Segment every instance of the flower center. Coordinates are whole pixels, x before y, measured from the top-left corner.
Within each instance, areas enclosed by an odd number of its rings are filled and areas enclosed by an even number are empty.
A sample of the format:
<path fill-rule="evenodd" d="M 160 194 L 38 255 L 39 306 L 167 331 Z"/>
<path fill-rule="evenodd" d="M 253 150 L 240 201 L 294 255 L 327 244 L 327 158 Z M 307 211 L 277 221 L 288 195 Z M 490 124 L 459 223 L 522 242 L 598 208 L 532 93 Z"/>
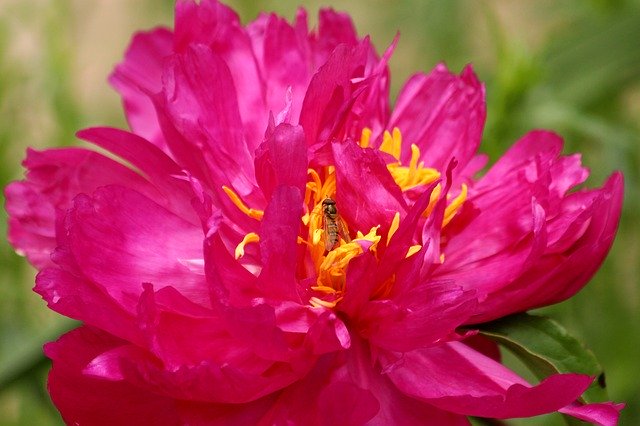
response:
<path fill-rule="evenodd" d="M 304 214 L 301 219 L 306 229 L 298 239 L 298 243 L 307 246 L 301 270 L 300 281 L 309 283 L 309 304 L 314 307 L 333 308 L 344 298 L 348 267 L 351 260 L 367 250 L 375 254 L 382 237 L 378 232 L 379 225 L 372 228 L 365 234 L 358 230 L 354 233 L 349 231 L 340 214 L 340 207 L 334 200 L 337 191 L 335 166 L 326 166 L 320 169 L 309 169 L 304 199 Z M 411 158 L 408 165 L 403 165 L 400 160 L 402 137 L 399 129 L 395 128 L 390 132 L 385 130 L 379 150 L 391 156 L 396 161 L 390 161 L 387 165 L 390 174 L 401 189 L 409 202 L 420 194 L 424 188 L 440 178 L 441 174 L 438 170 L 424 166 L 424 162 L 420 160 L 420 150 L 415 144 L 411 144 Z M 446 226 L 460 209 L 467 197 L 467 187 L 463 184 L 457 197 L 450 201 L 446 207 L 442 227 Z M 230 199 L 242 212 L 255 219 L 261 220 L 265 212 L 248 207 L 231 188 L 222 187 Z M 235 253 L 236 260 L 244 256 L 246 244 L 257 243 L 261 237 L 252 231 L 236 246 Z M 429 205 L 423 214 L 424 218 L 429 216 L 441 195 L 442 187 L 439 183 L 432 192 Z M 384 244 L 388 244 L 400 225 L 400 213 L 397 211 L 392 221 Z M 371 130 L 364 128 L 359 145 L 365 149 L 369 146 Z M 391 278 L 381 289 L 377 289 L 376 295 L 384 295 L 394 286 Z M 420 250 L 421 244 L 414 244 L 404 256 L 408 257 Z"/>

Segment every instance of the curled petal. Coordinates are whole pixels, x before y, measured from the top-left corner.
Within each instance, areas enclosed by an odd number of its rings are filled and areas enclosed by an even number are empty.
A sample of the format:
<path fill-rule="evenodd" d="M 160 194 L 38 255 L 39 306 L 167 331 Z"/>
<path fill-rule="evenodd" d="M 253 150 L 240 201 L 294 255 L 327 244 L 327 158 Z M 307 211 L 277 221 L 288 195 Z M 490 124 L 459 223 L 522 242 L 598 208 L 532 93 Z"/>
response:
<path fill-rule="evenodd" d="M 348 141 L 343 143 L 332 143 L 333 153 L 335 160 L 338 191 L 336 200 L 341 207 L 341 214 L 357 229 L 367 229 L 380 225 L 380 233 L 385 236 L 396 212 L 400 212 L 402 218 L 406 213 L 407 207 L 399 188 L 389 173 L 387 167 L 378 153 L 371 149 L 364 149 L 352 142 Z"/>
<path fill-rule="evenodd" d="M 558 374 L 549 377 L 536 386 L 531 385 L 499 363 L 477 352 L 460 342 L 451 342 L 437 347 L 409 352 L 402 355 L 400 359 L 390 362 L 387 366 L 389 377 L 402 392 L 448 411 L 466 415 L 495 418 L 529 417 L 556 411 L 576 400 L 587 389 L 593 378 L 584 375 L 572 374 Z"/>
<path fill-rule="evenodd" d="M 55 342 L 44 345 L 45 354 L 52 359 L 53 364 L 48 379 L 48 389 L 53 400 L 67 424 L 87 424 L 103 426 L 118 424 L 141 424 L 174 425 L 180 423 L 174 400 L 148 391 L 124 381 L 106 380 L 85 374 L 84 369 L 90 361 L 100 354 L 122 345 L 124 342 L 108 334 L 90 327 L 85 326 L 67 333 Z"/>
<path fill-rule="evenodd" d="M 138 33 L 134 36 L 126 53 L 124 61 L 117 65 L 109 78 L 109 82 L 121 95 L 129 125 L 133 132 L 145 138 L 166 152 L 168 151 L 150 95 L 160 92 L 162 88 L 162 69 L 165 58 L 172 54 L 173 40 L 173 34 L 169 29 L 159 28 L 152 31 Z"/>
<path fill-rule="evenodd" d="M 397 127 L 402 130 L 403 138 L 419 147 L 426 165 L 444 171 L 454 156 L 460 164 L 460 170 L 465 168 L 467 164 L 475 155 L 480 144 L 486 113 L 484 86 L 478 80 L 471 67 L 466 67 L 459 77 L 451 73 L 441 63 L 428 75 L 418 74 L 411 78 L 401 90 L 387 128 Z M 400 158 L 403 163 L 408 164 L 411 157 L 410 144 L 405 144 Z"/>
<path fill-rule="evenodd" d="M 117 184 L 125 186 L 144 194 L 153 199 L 159 198 L 157 190 L 142 177 L 115 161 L 95 152 L 74 148 L 40 151 L 29 149 L 24 164 L 28 171 L 26 181 L 14 182 L 5 188 L 6 208 L 9 214 L 9 241 L 29 259 L 36 267 L 40 268 L 51 265 L 50 254 L 57 245 L 56 236 L 56 221 L 61 221 L 66 210 L 71 207 L 73 198 L 80 193 L 91 193 L 98 187 L 110 184 Z"/>
<path fill-rule="evenodd" d="M 190 270 L 185 264 L 185 260 L 202 258 L 202 231 L 199 227 L 181 219 L 139 193 L 124 187 L 108 186 L 98 189 L 92 196 L 80 195 L 74 199 L 74 207 L 65 219 L 67 235 L 63 244 L 67 249 L 84 276 L 101 286 L 118 302 L 130 308 L 142 289 L 142 283 L 150 282 L 159 287 L 171 285 L 179 289 L 182 294 L 205 306 L 210 305 L 204 277 Z"/>

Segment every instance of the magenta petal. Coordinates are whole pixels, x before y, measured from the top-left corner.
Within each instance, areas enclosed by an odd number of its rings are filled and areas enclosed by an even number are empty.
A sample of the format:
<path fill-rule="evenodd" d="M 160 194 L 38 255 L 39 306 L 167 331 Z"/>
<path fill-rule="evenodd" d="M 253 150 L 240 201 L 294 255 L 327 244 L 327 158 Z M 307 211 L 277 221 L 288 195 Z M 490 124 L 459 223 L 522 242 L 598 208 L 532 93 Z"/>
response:
<path fill-rule="evenodd" d="M 340 207 L 341 213 L 353 228 L 363 230 L 368 230 L 372 227 L 381 225 L 379 234 L 385 235 L 396 212 L 400 213 L 402 218 L 405 215 L 407 208 L 400 189 L 391 176 L 379 153 L 371 149 L 364 149 L 350 141 L 340 143 L 333 143 L 332 147 L 335 160 L 337 185 L 338 189 L 336 200 Z"/>
<path fill-rule="evenodd" d="M 574 403 L 560 409 L 559 412 L 575 417 L 586 422 L 601 426 L 617 426 L 620 415 L 620 411 L 624 408 L 625 404 L 617 404 L 609 402 L 605 403 L 598 403 L 582 405 L 578 403 Z"/>
<path fill-rule="evenodd" d="M 287 186 L 280 186 L 275 189 L 271 200 L 265 211 L 265 215 L 260 227 L 260 249 L 263 268 L 259 277 L 259 284 L 268 298 L 290 300 L 299 300 L 295 276 L 298 246 L 297 241 L 300 228 L 300 218 L 302 214 L 302 195 L 298 188 Z"/>
<path fill-rule="evenodd" d="M 367 39 L 356 46 L 339 45 L 310 81 L 305 97 L 300 117 L 300 123 L 304 128 L 307 144 L 313 152 L 321 149 L 341 127 L 341 121 L 348 112 L 348 106 L 355 100 L 353 96 L 357 88 L 352 79 L 364 77 L 364 69 L 371 47 Z M 318 161 L 327 161 L 327 159 L 319 157 Z"/>
<path fill-rule="evenodd" d="M 166 115 L 168 122 L 164 123 L 167 131 L 171 131 L 171 126 L 183 139 L 166 138 L 173 154 L 179 163 L 185 165 L 200 179 L 211 182 L 212 188 L 219 188 L 223 185 L 231 186 L 242 196 L 251 193 L 255 186 L 253 159 L 244 138 L 235 89 L 230 71 L 226 63 L 208 47 L 201 45 L 196 45 L 189 48 L 183 53 L 174 55 L 166 65 L 163 77 L 164 89 L 163 98 L 158 99 L 159 107 Z"/>
<path fill-rule="evenodd" d="M 286 424 L 308 424 L 316 426 L 327 425 L 363 425 L 379 411 L 379 403 L 372 393 L 353 382 L 347 374 L 343 360 L 333 353 L 320 359 L 315 368 L 304 378 L 281 392 L 271 409 L 262 420 L 261 425 Z"/>
<path fill-rule="evenodd" d="M 126 53 L 124 61 L 117 66 L 109 78 L 111 85 L 121 94 L 128 122 L 132 131 L 147 139 L 163 150 L 167 150 L 150 94 L 158 93 L 162 88 L 162 69 L 165 58 L 172 54 L 173 36 L 171 31 L 163 28 L 159 28 L 149 32 L 140 32 L 134 36 Z"/>
<path fill-rule="evenodd" d="M 460 170 L 465 168 L 467 164 L 475 154 L 480 144 L 486 113 L 484 86 L 479 82 L 470 66 L 464 69 L 459 77 L 450 73 L 444 65 L 439 65 L 428 75 L 418 74 L 411 78 L 401 90 L 387 128 L 399 127 L 404 139 L 417 145 L 420 149 L 426 165 L 443 171 L 454 156 L 460 164 Z M 411 156 L 410 144 L 403 144 L 402 161 L 407 165 Z"/>
<path fill-rule="evenodd" d="M 272 14 L 267 17 L 261 46 L 262 54 L 262 75 L 264 80 L 266 96 L 266 111 L 275 113 L 283 109 L 288 90 L 291 90 L 292 99 L 291 112 L 292 122 L 297 123 L 299 118 L 305 93 L 310 79 L 315 69 L 311 68 L 307 56 L 308 47 L 288 22 Z"/>
<path fill-rule="evenodd" d="M 297 188 L 302 195 L 305 190 L 307 175 L 307 151 L 304 138 L 304 133 L 301 126 L 292 126 L 288 124 L 280 124 L 267 135 L 266 139 L 256 152 L 255 167 L 256 178 L 265 198 L 270 199 L 275 188 L 280 184 Z"/>
<path fill-rule="evenodd" d="M 183 173 L 181 168 L 169 157 L 162 151 L 144 139 L 134 134 L 117 129 L 106 128 L 92 128 L 81 130 L 76 134 L 79 138 L 93 143 L 127 161 L 138 170 L 148 177 L 152 185 L 159 189 L 162 195 L 160 203 L 173 212 L 193 223 L 199 223 L 193 210 L 191 202 L 193 193 L 188 182 L 179 178 Z"/>
<path fill-rule="evenodd" d="M 71 200 L 79 193 L 90 193 L 98 187 L 110 184 L 118 184 L 132 188 L 152 198 L 156 198 L 158 193 L 144 178 L 118 163 L 98 153 L 82 149 L 72 148 L 41 151 L 28 150 L 24 165 L 28 170 L 26 180 L 8 185 L 5 190 L 6 200 L 6 208 L 9 214 L 9 240 L 18 250 L 22 251 L 35 266 L 39 268 L 51 265 L 50 254 L 56 246 L 55 230 L 56 222 L 72 204 Z"/>
<path fill-rule="evenodd" d="M 224 404 L 204 403 L 196 401 L 188 401 L 182 400 L 176 402 L 176 407 L 179 413 L 182 424 L 187 425 L 199 426 L 216 425 L 259 425 L 262 418 L 273 404 L 278 393 L 275 393 L 248 403 L 238 404 Z"/>
<path fill-rule="evenodd" d="M 452 342 L 435 347 L 404 353 L 398 360 L 387 359 L 387 368 L 389 377 L 402 392 L 430 403 L 442 409 L 466 415 L 495 418 L 529 417 L 556 411 L 576 400 L 588 387 L 593 379 L 587 375 L 569 374 L 559 374 L 548 377 L 538 385 L 532 386 L 502 365 L 459 342 Z"/>
<path fill-rule="evenodd" d="M 607 181 L 602 189 L 594 191 L 597 195 L 592 204 L 584 211 L 589 217 L 582 235 L 566 252 L 559 255 L 552 253 L 548 256 L 542 256 L 533 267 L 510 285 L 497 291 L 482 303 L 474 322 L 486 321 L 512 313 L 559 302 L 571 296 L 581 289 L 599 268 L 611 246 L 618 224 L 622 207 L 623 189 L 622 174 L 614 173 Z"/>
<path fill-rule="evenodd" d="M 366 338 L 372 345 L 392 351 L 405 352 L 438 344 L 454 334 L 456 328 L 465 322 L 474 312 L 476 306 L 475 291 L 466 291 L 449 283 L 417 284 L 413 289 L 408 290 L 390 300 L 371 301 L 362 311 L 357 320 L 357 326 L 362 336 Z"/>
<path fill-rule="evenodd" d="M 243 127 L 238 127 L 234 130 L 240 131 L 244 130 L 246 144 L 252 152 L 260 143 L 266 126 L 269 112 L 265 104 L 265 94 L 267 88 L 259 70 L 248 33 L 242 26 L 237 15 L 232 9 L 218 1 L 206 0 L 199 3 L 188 1 L 177 1 L 175 16 L 175 51 L 181 54 L 198 45 L 207 46 L 222 60 L 230 71 L 229 78 L 224 78 L 224 83 L 234 87 L 238 96 L 226 100 L 220 91 L 216 89 L 222 101 L 237 103 Z M 210 69 L 205 72 L 215 79 L 221 76 L 216 71 Z"/>
<path fill-rule="evenodd" d="M 175 400 L 152 393 L 123 381 L 111 381 L 85 375 L 83 371 L 88 363 L 102 352 L 110 350 L 123 344 L 121 340 L 112 337 L 100 331 L 85 326 L 72 331 L 61 337 L 58 341 L 45 345 L 45 353 L 53 362 L 48 381 L 48 389 L 52 399 L 67 424 L 87 424 L 101 426 L 142 424 L 167 425 L 175 425 L 179 423 L 179 418 L 175 408 Z"/>
<path fill-rule="evenodd" d="M 358 41 L 357 32 L 349 15 L 345 13 L 337 12 L 331 9 L 321 9 L 319 13 L 318 26 L 318 33 L 314 47 L 317 55 L 314 59 L 316 60 L 316 64 L 324 63 L 339 44 L 344 44 L 350 46 L 356 45 Z"/>
<path fill-rule="evenodd" d="M 66 218 L 67 238 L 65 242 L 84 275 L 104 288 L 115 300 L 130 307 L 142 290 L 142 283 L 150 282 L 159 287 L 174 286 L 184 295 L 205 306 L 210 303 L 204 276 L 190 270 L 187 265 L 189 260 L 202 259 L 202 231 L 199 227 L 181 219 L 137 192 L 123 187 L 109 186 L 98 189 L 92 196 L 80 195 L 74 200 L 74 207 Z"/>
<path fill-rule="evenodd" d="M 103 289 L 87 280 L 57 268 L 45 268 L 37 276 L 34 291 L 42 296 L 47 303 L 49 308 L 61 314 L 106 331 L 113 335 L 132 342 L 141 343 L 142 337 L 136 327 L 134 312 L 129 311 L 106 293 Z"/>

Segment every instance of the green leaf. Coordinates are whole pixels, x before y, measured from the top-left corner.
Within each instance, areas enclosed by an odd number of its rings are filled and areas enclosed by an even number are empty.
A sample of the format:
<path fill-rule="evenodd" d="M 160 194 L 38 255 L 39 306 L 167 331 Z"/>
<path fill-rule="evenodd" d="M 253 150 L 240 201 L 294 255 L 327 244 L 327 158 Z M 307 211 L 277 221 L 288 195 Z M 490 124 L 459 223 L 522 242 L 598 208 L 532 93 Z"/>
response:
<path fill-rule="evenodd" d="M 556 373 L 578 373 L 597 377 L 580 399 L 584 403 L 602 402 L 609 399 L 606 391 L 603 370 L 593 354 L 556 322 L 548 318 L 524 313 L 510 316 L 488 323 L 480 325 L 479 329 L 481 334 L 495 341 L 510 350 L 540 379 Z"/>

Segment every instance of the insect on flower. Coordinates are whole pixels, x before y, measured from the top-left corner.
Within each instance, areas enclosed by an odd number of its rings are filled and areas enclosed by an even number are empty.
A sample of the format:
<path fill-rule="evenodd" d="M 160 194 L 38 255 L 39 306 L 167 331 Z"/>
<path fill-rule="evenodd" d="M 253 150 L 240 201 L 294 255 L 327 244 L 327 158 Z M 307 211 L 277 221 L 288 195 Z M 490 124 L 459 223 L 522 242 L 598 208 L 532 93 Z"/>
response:
<path fill-rule="evenodd" d="M 324 242 L 326 250 L 330 251 L 334 249 L 338 243 L 340 237 L 348 244 L 351 240 L 346 225 L 338 213 L 335 200 L 331 198 L 325 198 L 322 203 L 323 218 Z"/>

